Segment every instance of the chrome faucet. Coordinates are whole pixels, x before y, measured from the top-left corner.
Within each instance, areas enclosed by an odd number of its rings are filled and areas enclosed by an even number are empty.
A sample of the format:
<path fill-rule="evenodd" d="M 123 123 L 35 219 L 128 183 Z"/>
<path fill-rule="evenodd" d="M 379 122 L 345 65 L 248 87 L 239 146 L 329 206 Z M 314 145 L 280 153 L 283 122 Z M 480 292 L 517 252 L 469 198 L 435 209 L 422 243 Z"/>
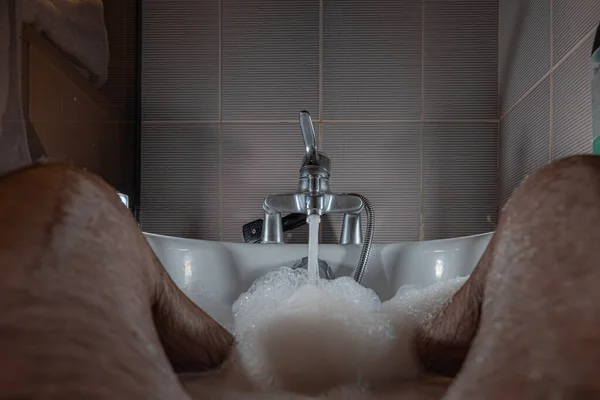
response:
<path fill-rule="evenodd" d="M 318 151 L 317 140 L 310 115 L 307 111 L 301 111 L 299 115 L 300 126 L 305 148 L 305 153 L 299 175 L 298 187 L 296 193 L 290 194 L 277 194 L 266 197 L 263 204 L 265 213 L 262 243 L 283 243 L 282 214 L 289 213 L 299 213 L 324 215 L 330 213 L 345 213 L 340 240 L 340 244 L 361 244 L 362 240 L 360 214 L 364 206 L 363 200 L 359 196 L 347 194 L 336 194 L 331 192 L 329 181 L 330 176 L 331 160 L 325 153 Z"/>

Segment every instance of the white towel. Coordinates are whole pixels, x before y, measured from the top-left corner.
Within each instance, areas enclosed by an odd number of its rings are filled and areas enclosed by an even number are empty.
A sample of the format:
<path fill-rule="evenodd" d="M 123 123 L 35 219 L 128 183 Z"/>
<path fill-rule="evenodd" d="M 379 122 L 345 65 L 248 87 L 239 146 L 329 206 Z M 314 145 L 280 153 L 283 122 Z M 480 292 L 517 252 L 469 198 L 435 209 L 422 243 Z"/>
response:
<path fill-rule="evenodd" d="M 23 117 L 21 98 L 21 42 L 20 38 L 21 24 L 21 0 L 0 0 L 0 175 L 31 163 Z"/>
<path fill-rule="evenodd" d="M 23 21 L 31 24 L 39 31 L 43 32 L 64 52 L 72 56 L 79 61 L 86 70 L 92 74 L 91 81 L 101 87 L 106 81 L 108 72 L 109 52 L 109 43 L 104 18 L 104 10 L 102 0 L 23 0 Z"/>

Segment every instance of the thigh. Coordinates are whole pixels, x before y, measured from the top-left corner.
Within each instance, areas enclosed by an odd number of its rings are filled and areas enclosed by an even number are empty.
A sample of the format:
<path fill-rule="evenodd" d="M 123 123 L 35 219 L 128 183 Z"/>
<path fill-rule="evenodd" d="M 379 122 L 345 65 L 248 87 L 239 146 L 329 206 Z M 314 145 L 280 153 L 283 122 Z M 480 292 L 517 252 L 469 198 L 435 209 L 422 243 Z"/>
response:
<path fill-rule="evenodd" d="M 120 202 L 115 191 L 95 176 L 62 166 L 36 166 L 0 178 L 0 342 L 0 397 L 91 398 L 186 398 L 172 367 L 208 368 L 219 364 L 226 354 L 232 339 L 226 332 L 181 294 L 163 270 L 128 211 Z"/>
<path fill-rule="evenodd" d="M 596 250 L 600 237 L 600 159 L 592 156 L 579 156 L 559 161 L 532 174 L 514 193 L 502 213 L 489 257 L 480 306 L 481 315 L 475 336 L 463 366 L 448 394 L 447 399 L 504 399 L 508 398 L 539 399 L 555 398 L 566 399 L 600 399 L 597 362 L 600 358 L 600 293 L 597 289 L 600 279 Z"/>

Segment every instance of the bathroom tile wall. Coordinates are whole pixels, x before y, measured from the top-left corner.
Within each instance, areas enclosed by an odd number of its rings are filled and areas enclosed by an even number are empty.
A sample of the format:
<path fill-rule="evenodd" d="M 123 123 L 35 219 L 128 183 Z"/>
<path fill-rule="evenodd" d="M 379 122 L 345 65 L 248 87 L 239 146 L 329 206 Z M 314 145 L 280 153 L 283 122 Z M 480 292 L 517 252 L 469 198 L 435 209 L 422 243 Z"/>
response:
<path fill-rule="evenodd" d="M 497 205 L 498 89 L 498 0 L 205 0 L 142 0 L 142 130 L 141 223 L 145 231 L 195 238 L 240 242 L 242 225 L 262 216 L 262 199 L 270 194 L 294 191 L 304 150 L 296 115 L 302 108 L 311 112 L 321 148 L 332 157 L 332 189 L 337 192 L 360 192 L 374 203 L 376 219 L 375 241 L 388 242 L 441 238 L 485 232 L 494 229 Z M 326 216 L 323 221 L 322 240 L 327 243 L 337 242 L 342 218 Z M 290 242 L 306 242 L 306 229 L 301 228 L 286 235 Z"/>
<path fill-rule="evenodd" d="M 137 156 L 136 152 L 137 120 L 137 98 L 136 87 L 138 44 L 138 29 L 137 0 L 103 0 L 105 22 L 109 41 L 110 55 L 107 81 L 100 90 L 111 104 L 115 112 L 117 129 L 105 129 L 101 139 L 101 150 L 103 164 L 101 168 L 101 175 L 119 190 L 129 195 L 131 203 L 136 203 L 139 195 L 136 180 Z"/>
<path fill-rule="evenodd" d="M 120 114 L 121 119 L 132 123 L 136 122 L 136 73 L 138 37 L 137 0 L 103 0 L 105 21 L 109 41 L 110 53 L 108 79 L 105 85 L 100 89 Z"/>
<path fill-rule="evenodd" d="M 499 206 L 503 205 L 514 189 L 530 173 L 549 162 L 569 155 L 591 152 L 591 129 L 590 58 L 595 29 L 600 20 L 600 1 L 593 0 L 500 0 L 499 25 L 499 92 L 500 114 L 499 157 Z"/>

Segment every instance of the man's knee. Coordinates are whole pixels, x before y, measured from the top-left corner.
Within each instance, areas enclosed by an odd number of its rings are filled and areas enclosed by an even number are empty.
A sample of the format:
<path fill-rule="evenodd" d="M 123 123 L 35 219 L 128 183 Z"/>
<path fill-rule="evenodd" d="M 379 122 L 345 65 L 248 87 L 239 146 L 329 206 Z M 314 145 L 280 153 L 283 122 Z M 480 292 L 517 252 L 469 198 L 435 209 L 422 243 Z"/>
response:
<path fill-rule="evenodd" d="M 101 225 L 103 220 L 127 221 L 129 218 L 129 224 L 134 224 L 129 212 L 122 204 L 116 191 L 100 178 L 90 173 L 69 166 L 48 164 L 38 164 L 15 172 L 0 178 L 0 225 L 5 227 L 9 226 L 16 230 L 33 232 L 37 231 L 49 233 L 56 227 L 73 227 L 78 229 L 92 227 L 96 224 Z"/>
<path fill-rule="evenodd" d="M 24 209 L 34 204 L 40 206 L 46 205 L 53 200 L 60 201 L 67 204 L 75 202 L 82 198 L 92 198 L 98 202 L 105 202 L 115 205 L 121 204 L 115 190 L 97 176 L 77 168 L 58 164 L 36 164 L 4 176 L 0 180 L 0 192 L 2 192 L 2 200 L 7 201 L 12 200 L 11 204 L 18 200 L 17 205 Z M 0 212 L 6 212 L 3 208 Z"/>
<path fill-rule="evenodd" d="M 514 192 L 506 206 L 508 208 L 517 203 L 525 201 L 540 203 L 543 197 L 550 196 L 558 201 L 571 197 L 578 197 L 584 193 L 588 196 L 600 197 L 600 157 L 591 155 L 578 155 L 561 159 L 539 169 L 527 177 L 523 182 Z"/>
<path fill-rule="evenodd" d="M 574 389 L 597 393 L 600 388 L 595 377 L 600 339 L 598 311 L 599 297 L 594 289 L 600 275 L 596 264 L 595 247 L 600 239 L 600 157 L 587 155 L 565 158 L 536 171 L 516 190 L 501 216 L 490 261 L 490 272 L 486 279 L 483 303 L 481 309 L 482 316 L 475 339 L 462 371 L 448 395 L 451 399 L 472 397 L 467 393 L 501 393 L 505 398 L 517 390 L 524 394 L 526 389 L 540 398 L 547 397 L 549 388 L 556 393 L 563 393 L 565 398 L 576 398 L 578 395 L 566 395 Z M 534 380 L 528 379 L 534 369 L 540 378 Z"/>
<path fill-rule="evenodd" d="M 593 155 L 574 155 L 557 160 L 546 166 L 539 169 L 531 175 L 532 179 L 536 177 L 539 179 L 562 179 L 571 177 L 592 176 L 598 176 L 600 173 L 600 157 Z"/>
<path fill-rule="evenodd" d="M 48 260 L 49 255 L 61 258 L 76 251 L 103 254 L 108 247 L 116 254 L 127 245 L 133 249 L 142 240 L 135 235 L 137 227 L 127 208 L 123 206 L 115 190 L 94 175 L 71 167 L 59 165 L 35 165 L 12 173 L 0 178 L 0 262 L 0 266 L 11 270 L 16 267 L 37 269 L 52 264 Z"/>

